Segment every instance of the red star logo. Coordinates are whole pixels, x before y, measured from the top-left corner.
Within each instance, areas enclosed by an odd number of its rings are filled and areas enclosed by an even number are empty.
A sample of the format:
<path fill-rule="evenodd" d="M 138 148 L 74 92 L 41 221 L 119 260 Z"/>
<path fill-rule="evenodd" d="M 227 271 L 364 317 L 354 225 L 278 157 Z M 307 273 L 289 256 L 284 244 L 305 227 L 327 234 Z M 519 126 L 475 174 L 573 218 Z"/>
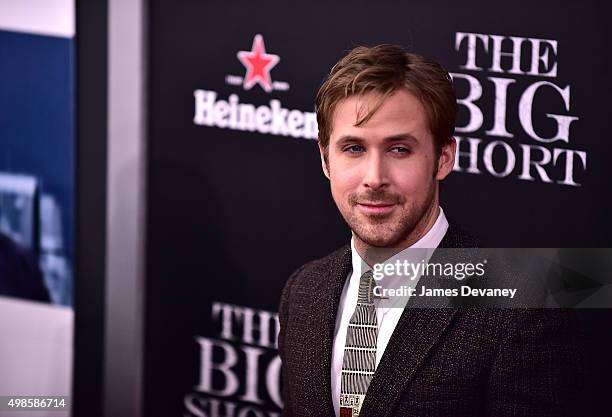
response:
<path fill-rule="evenodd" d="M 244 89 L 249 90 L 257 83 L 267 92 L 273 91 L 272 82 L 270 75 L 270 71 L 280 60 L 280 56 L 266 53 L 264 42 L 262 35 L 256 34 L 253 40 L 251 51 L 238 51 L 237 56 L 240 61 L 246 68 L 246 74 L 244 78 L 243 85 Z"/>

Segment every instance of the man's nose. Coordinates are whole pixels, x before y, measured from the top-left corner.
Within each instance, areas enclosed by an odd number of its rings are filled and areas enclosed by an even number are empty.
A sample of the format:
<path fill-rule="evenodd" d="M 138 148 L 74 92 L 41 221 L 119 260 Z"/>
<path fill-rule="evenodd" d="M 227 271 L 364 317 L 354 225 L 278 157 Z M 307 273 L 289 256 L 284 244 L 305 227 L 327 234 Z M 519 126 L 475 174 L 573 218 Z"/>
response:
<path fill-rule="evenodd" d="M 368 157 L 366 162 L 363 184 L 366 188 L 378 189 L 388 185 L 385 163 L 383 156 L 373 151 Z"/>

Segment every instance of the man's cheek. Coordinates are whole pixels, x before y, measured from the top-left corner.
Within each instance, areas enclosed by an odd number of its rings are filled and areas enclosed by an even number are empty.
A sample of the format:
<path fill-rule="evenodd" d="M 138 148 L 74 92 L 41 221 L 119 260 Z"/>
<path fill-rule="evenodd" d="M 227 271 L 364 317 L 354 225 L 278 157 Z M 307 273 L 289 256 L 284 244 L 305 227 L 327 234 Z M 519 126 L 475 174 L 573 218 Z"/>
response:
<path fill-rule="evenodd" d="M 346 170 L 337 174 L 339 175 L 332 176 L 332 182 L 335 183 L 335 187 L 339 190 L 350 191 L 353 189 L 357 188 L 359 184 L 359 180 L 357 176 L 352 174 L 350 171 Z"/>
<path fill-rule="evenodd" d="M 348 197 L 347 196 L 348 193 L 343 189 L 336 184 L 332 183 L 331 190 L 332 197 L 337 206 L 341 209 L 348 204 L 347 201 Z"/>
<path fill-rule="evenodd" d="M 394 173 L 395 182 L 400 188 L 410 190 L 417 190 L 423 188 L 431 179 L 431 171 L 420 164 L 414 164 L 411 166 L 405 168 Z"/>

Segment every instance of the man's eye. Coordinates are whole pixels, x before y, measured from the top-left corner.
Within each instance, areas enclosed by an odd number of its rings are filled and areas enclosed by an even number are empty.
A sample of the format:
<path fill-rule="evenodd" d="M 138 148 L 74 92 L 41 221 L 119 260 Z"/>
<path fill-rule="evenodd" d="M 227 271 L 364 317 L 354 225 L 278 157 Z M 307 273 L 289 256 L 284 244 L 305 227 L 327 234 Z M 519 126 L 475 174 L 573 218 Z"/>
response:
<path fill-rule="evenodd" d="M 356 153 L 363 152 L 364 150 L 363 146 L 357 145 L 352 145 L 350 146 L 346 146 L 348 147 L 344 148 L 344 152 L 351 153 Z"/>
<path fill-rule="evenodd" d="M 407 148 L 402 146 L 397 146 L 392 148 L 391 147 L 391 152 L 399 154 L 406 154 L 410 153 L 410 149 Z"/>

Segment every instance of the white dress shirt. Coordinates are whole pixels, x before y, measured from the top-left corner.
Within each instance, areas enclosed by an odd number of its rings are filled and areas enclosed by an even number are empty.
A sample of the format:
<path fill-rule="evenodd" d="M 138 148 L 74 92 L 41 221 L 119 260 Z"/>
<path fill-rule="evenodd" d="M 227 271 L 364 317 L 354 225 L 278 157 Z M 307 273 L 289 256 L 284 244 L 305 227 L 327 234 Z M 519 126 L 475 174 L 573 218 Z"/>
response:
<path fill-rule="evenodd" d="M 359 283 L 361 275 L 371 269 L 361 258 L 355 249 L 353 239 L 351 239 L 352 265 L 352 271 L 346 281 L 341 295 L 336 322 L 331 365 L 331 378 L 332 398 L 336 417 L 339 417 L 339 401 L 341 389 L 341 373 L 348 325 L 357 303 Z M 392 297 L 394 298 L 376 300 L 377 321 L 378 329 L 376 360 L 377 367 L 403 311 L 409 297 Z M 441 207 L 437 220 L 426 234 L 409 248 L 403 250 L 387 260 L 383 263 L 394 263 L 398 260 L 406 260 L 410 262 L 428 261 L 434 249 L 438 247 L 448 228 L 448 222 Z M 386 276 L 376 283 L 384 288 L 397 288 L 401 285 L 417 286 L 418 278 L 411 280 L 404 277 Z M 415 251 L 411 249 L 423 249 Z"/>

